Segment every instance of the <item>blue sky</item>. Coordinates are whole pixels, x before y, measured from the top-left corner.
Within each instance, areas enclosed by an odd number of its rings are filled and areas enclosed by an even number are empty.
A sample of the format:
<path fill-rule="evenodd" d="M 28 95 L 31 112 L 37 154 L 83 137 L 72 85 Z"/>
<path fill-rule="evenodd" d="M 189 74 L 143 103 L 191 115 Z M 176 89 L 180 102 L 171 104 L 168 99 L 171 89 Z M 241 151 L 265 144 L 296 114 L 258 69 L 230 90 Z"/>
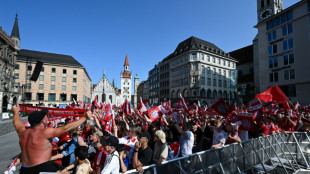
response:
<path fill-rule="evenodd" d="M 137 73 L 141 80 L 146 80 L 150 69 L 157 63 L 174 51 L 178 44 L 189 37 L 194 36 L 213 43 L 226 52 L 232 51 L 250 45 L 257 31 L 253 26 L 257 23 L 256 0 L 93 0 L 89 1 L 75 0 L 11 0 L 1 2 L 0 19 L 0 25 L 10 36 L 16 13 L 18 13 L 21 42 L 21 48 L 52 53 L 71 55 L 81 63 L 87 70 L 94 84 L 98 82 L 102 76 L 104 68 L 108 79 L 112 82 L 113 78 L 120 88 L 120 73 L 123 68 L 124 59 L 127 53 L 133 76 Z M 300 0 L 284 0 L 284 8 L 297 2 Z"/>

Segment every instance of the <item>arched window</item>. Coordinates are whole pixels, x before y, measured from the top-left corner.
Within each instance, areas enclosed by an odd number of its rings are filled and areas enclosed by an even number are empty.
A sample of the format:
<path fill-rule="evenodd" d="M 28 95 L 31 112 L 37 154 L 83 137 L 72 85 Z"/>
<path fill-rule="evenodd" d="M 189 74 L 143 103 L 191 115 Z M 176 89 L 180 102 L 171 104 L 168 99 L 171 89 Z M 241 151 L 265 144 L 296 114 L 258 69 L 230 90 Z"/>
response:
<path fill-rule="evenodd" d="M 209 88 L 207 91 L 207 98 L 210 98 L 208 99 L 212 98 L 211 94 L 211 90 Z"/>
<path fill-rule="evenodd" d="M 218 93 L 218 97 L 221 98 L 222 98 L 222 91 L 219 91 Z"/>
<path fill-rule="evenodd" d="M 180 90 L 179 91 L 178 89 L 176 98 L 180 98 L 180 93 L 181 95 Z"/>
<path fill-rule="evenodd" d="M 205 89 L 201 89 L 200 93 L 200 97 L 206 97 L 206 93 Z"/>
<path fill-rule="evenodd" d="M 108 101 L 112 103 L 113 102 L 112 99 L 112 95 L 109 95 L 109 100 L 111 101 Z"/>
<path fill-rule="evenodd" d="M 213 98 L 217 98 L 217 91 L 215 89 L 213 92 Z"/>
<path fill-rule="evenodd" d="M 178 98 L 176 96 L 176 92 L 173 90 L 171 93 L 171 98 Z"/>
<path fill-rule="evenodd" d="M 223 97 L 225 100 L 229 97 L 227 97 L 227 93 L 228 92 L 224 91 L 223 96 Z"/>
<path fill-rule="evenodd" d="M 103 104 L 106 100 L 106 96 L 103 92 L 102 97 L 101 103 L 102 102 Z"/>
<path fill-rule="evenodd" d="M 183 91 L 183 97 L 188 97 L 188 91 L 189 90 L 185 89 Z"/>

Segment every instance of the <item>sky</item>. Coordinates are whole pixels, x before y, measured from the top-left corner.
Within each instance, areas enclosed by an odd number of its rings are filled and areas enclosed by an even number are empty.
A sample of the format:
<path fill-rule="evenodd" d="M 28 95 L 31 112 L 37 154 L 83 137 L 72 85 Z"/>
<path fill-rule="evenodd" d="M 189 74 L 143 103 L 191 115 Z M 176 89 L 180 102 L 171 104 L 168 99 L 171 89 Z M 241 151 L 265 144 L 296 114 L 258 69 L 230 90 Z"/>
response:
<path fill-rule="evenodd" d="M 138 74 L 140 82 L 147 79 L 149 71 L 160 61 L 174 51 L 179 43 L 192 36 L 208 41 L 216 45 L 224 51 L 229 52 L 251 45 L 258 30 L 254 27 L 257 22 L 257 5 L 255 0 L 88 0 L 9 0 L 11 1 L 1 0 L 0 15 L 0 27 L 10 35 L 13 27 L 16 13 L 18 13 L 18 18 L 21 41 L 21 49 L 25 49 L 60 54 L 71 55 L 85 67 L 94 85 L 102 78 L 103 70 L 110 82 L 115 81 L 120 89 L 120 75 L 127 53 L 131 70 L 133 75 Z M 284 0 L 284 9 L 294 4 L 300 0 Z"/>

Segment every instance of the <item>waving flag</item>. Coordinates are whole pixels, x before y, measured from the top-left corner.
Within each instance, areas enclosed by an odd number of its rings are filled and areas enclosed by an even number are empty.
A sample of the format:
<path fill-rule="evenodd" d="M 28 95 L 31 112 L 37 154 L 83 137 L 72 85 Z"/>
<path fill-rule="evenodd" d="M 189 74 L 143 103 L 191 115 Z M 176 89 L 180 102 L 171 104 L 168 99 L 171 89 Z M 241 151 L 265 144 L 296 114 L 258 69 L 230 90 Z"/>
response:
<path fill-rule="evenodd" d="M 297 102 L 294 107 L 294 110 L 297 110 L 298 109 L 300 105 L 298 101 Z"/>
<path fill-rule="evenodd" d="M 224 100 L 221 98 L 220 98 L 216 100 L 215 101 L 208 109 L 211 110 L 213 109 L 214 111 L 223 116 L 226 116 L 226 118 L 229 114 L 230 113 L 235 109 Z"/>
<path fill-rule="evenodd" d="M 139 107 L 139 111 L 142 113 L 147 111 L 147 109 L 143 102 L 142 103 L 142 99 L 140 96 Z"/>
<path fill-rule="evenodd" d="M 122 106 L 122 110 L 124 114 L 125 113 L 127 115 L 131 114 L 131 110 L 127 99 L 126 99 Z"/>
<path fill-rule="evenodd" d="M 254 122 L 253 115 L 252 113 L 238 112 L 238 119 L 242 122 L 242 126 L 241 124 L 239 128 L 241 130 L 252 131 L 250 132 L 254 131 Z"/>
<path fill-rule="evenodd" d="M 256 98 L 258 98 L 266 102 L 281 103 L 285 101 L 288 101 L 288 99 L 281 89 L 280 89 L 278 85 L 274 85 L 276 86 L 273 86 L 265 91 L 261 93 L 256 95 Z"/>
<path fill-rule="evenodd" d="M 147 109 L 148 111 L 150 108 L 150 107 L 148 103 L 148 100 L 146 98 L 143 102 L 145 106 Z"/>
<path fill-rule="evenodd" d="M 162 118 L 160 117 L 164 114 L 161 112 L 161 110 L 159 106 L 155 106 L 157 107 L 154 107 L 148 110 L 148 114 L 150 118 L 151 121 L 153 122 L 160 118 Z"/>
<path fill-rule="evenodd" d="M 184 99 L 180 93 L 180 97 L 181 99 L 177 104 L 179 108 L 185 108 L 183 109 L 188 110 L 188 108 Z"/>
<path fill-rule="evenodd" d="M 98 96 L 96 94 L 94 101 L 92 103 L 92 107 L 99 108 L 100 107 L 97 100 L 98 100 Z"/>
<path fill-rule="evenodd" d="M 291 109 L 290 109 L 288 114 L 289 118 L 292 118 L 297 119 L 298 117 L 295 112 Z"/>

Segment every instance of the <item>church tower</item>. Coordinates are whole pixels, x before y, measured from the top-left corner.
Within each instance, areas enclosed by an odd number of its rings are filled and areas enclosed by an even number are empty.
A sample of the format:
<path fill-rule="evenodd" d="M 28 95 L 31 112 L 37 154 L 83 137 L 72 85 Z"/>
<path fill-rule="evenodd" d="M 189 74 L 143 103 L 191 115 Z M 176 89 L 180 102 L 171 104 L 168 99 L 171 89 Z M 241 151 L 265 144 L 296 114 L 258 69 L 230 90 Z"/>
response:
<path fill-rule="evenodd" d="M 131 99 L 131 83 L 132 79 L 131 72 L 129 70 L 129 63 L 127 53 L 126 55 L 124 65 L 124 70 L 125 71 L 121 72 L 121 102 L 122 104 L 125 100 L 126 98 L 129 102 Z"/>
<path fill-rule="evenodd" d="M 259 23 L 264 20 L 273 15 L 278 13 L 282 11 L 283 7 L 283 0 L 257 0 L 257 13 L 258 23 Z"/>
<path fill-rule="evenodd" d="M 14 25 L 11 33 L 11 37 L 13 40 L 15 45 L 15 49 L 18 50 L 20 50 L 20 37 L 19 33 L 18 20 L 18 15 L 16 14 Z"/>

